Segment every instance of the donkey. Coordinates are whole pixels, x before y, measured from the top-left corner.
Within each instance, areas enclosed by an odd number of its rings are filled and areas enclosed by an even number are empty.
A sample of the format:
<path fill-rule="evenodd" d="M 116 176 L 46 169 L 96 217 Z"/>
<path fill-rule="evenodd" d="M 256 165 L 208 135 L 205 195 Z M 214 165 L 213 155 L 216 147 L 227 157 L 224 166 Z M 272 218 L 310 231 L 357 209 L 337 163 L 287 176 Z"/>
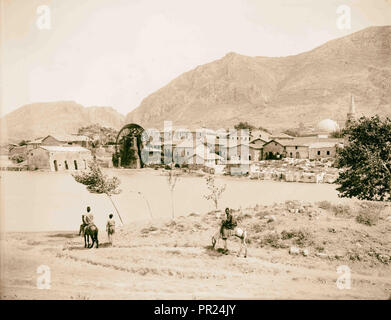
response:
<path fill-rule="evenodd" d="M 227 245 L 227 238 L 233 236 L 237 237 L 241 240 L 241 244 L 240 249 L 237 255 L 239 257 L 244 246 L 244 258 L 248 257 L 247 256 L 247 242 L 246 244 L 247 236 L 247 231 L 242 229 L 238 227 L 236 227 L 232 230 L 225 228 L 223 228 L 223 235 L 221 234 L 220 229 L 212 236 L 212 246 L 214 250 L 220 238 L 224 240 L 224 252 L 226 253 L 228 252 Z"/>
<path fill-rule="evenodd" d="M 84 230 L 84 236 L 85 248 L 92 248 L 95 242 L 96 242 L 96 248 L 100 247 L 99 246 L 98 237 L 98 228 L 93 224 L 89 224 L 91 225 L 86 226 Z M 92 241 L 91 245 L 89 244 L 89 240 L 90 236 Z"/>

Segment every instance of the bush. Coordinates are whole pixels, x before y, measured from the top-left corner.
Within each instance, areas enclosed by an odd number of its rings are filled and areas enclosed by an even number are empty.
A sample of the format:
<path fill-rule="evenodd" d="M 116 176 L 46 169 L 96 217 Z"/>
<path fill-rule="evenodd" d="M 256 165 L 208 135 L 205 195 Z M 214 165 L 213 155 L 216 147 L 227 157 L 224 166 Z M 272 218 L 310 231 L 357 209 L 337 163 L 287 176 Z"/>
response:
<path fill-rule="evenodd" d="M 177 162 L 175 165 L 175 168 L 180 168 L 180 166 Z"/>
<path fill-rule="evenodd" d="M 282 240 L 294 239 L 293 240 L 293 242 L 297 245 L 301 247 L 313 244 L 312 236 L 309 231 L 305 230 L 297 230 L 293 229 L 289 231 L 285 231 L 285 230 L 281 232 L 281 236 Z"/>
<path fill-rule="evenodd" d="M 12 160 L 18 163 L 20 163 L 26 160 L 26 159 L 25 155 L 21 154 L 19 154 L 12 156 L 11 159 Z"/>
<path fill-rule="evenodd" d="M 321 201 L 317 203 L 318 207 L 325 210 L 329 210 L 333 207 L 332 206 L 331 202 L 327 201 Z"/>
<path fill-rule="evenodd" d="M 169 165 L 165 165 L 164 168 L 166 170 L 171 170 L 171 167 Z"/>
<path fill-rule="evenodd" d="M 336 216 L 340 216 L 349 217 L 351 215 L 351 211 L 349 206 L 347 205 L 338 204 L 338 205 L 333 206 L 332 209 L 334 213 Z"/>
<path fill-rule="evenodd" d="M 358 215 L 356 217 L 356 221 L 359 223 L 364 224 L 369 226 L 373 226 L 374 225 L 378 222 L 380 214 L 380 210 L 371 210 L 368 208 L 361 208 L 359 211 Z"/>
<path fill-rule="evenodd" d="M 273 232 L 271 233 L 269 233 L 264 236 L 261 241 L 261 246 L 268 245 L 275 248 L 279 248 L 281 247 L 280 238 L 278 234 Z"/>

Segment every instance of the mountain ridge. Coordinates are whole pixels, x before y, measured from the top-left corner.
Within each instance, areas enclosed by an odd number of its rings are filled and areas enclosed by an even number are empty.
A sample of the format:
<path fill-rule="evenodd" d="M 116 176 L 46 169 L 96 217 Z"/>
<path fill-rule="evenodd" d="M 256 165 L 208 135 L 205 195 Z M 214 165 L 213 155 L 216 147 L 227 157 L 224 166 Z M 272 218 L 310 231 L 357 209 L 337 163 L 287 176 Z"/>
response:
<path fill-rule="evenodd" d="M 27 104 L 5 115 L 1 120 L 1 132 L 3 141 L 17 142 L 23 139 L 29 140 L 49 134 L 66 134 L 77 133 L 78 128 L 96 123 L 103 126 L 111 127 L 115 129 L 120 129 L 124 123 L 125 116 L 121 114 L 112 107 L 100 106 L 92 106 L 86 107 L 73 101 L 56 101 L 54 102 L 46 102 Z"/>
<path fill-rule="evenodd" d="M 259 56 L 251 57 L 231 52 L 219 59 L 197 67 L 180 75 L 144 99 L 138 107 L 126 115 L 126 122 L 135 122 L 147 127 L 161 128 L 164 120 L 172 120 L 174 125 L 193 127 L 206 126 L 211 128 L 230 127 L 241 121 L 248 121 L 253 125 L 280 129 L 297 125 L 301 122 L 314 125 L 323 118 L 332 118 L 339 122 L 343 122 L 349 106 L 351 94 L 355 95 L 358 111 L 366 115 L 377 113 L 390 115 L 391 80 L 391 26 L 376 26 L 367 28 L 343 37 L 331 40 L 309 51 L 284 57 L 267 57 Z"/>

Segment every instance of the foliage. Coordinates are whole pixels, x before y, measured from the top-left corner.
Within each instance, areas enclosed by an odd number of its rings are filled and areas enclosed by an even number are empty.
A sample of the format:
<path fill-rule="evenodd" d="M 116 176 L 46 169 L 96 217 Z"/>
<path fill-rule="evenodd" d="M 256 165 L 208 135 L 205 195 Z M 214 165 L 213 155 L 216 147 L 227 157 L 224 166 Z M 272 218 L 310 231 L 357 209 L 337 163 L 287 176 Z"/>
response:
<path fill-rule="evenodd" d="M 362 208 L 361 208 L 357 216 L 356 217 L 356 221 L 359 223 L 364 224 L 369 226 L 373 226 L 374 225 L 378 222 L 380 214 L 380 211 L 373 211 Z"/>
<path fill-rule="evenodd" d="M 121 157 L 121 165 L 122 167 L 126 167 L 128 166 L 137 159 L 136 151 L 133 147 L 133 136 L 127 136 L 122 139 L 124 139 L 123 143 L 123 147 L 121 148 L 119 156 Z"/>
<path fill-rule="evenodd" d="M 112 144 L 115 144 L 116 138 L 118 133 L 115 129 L 107 127 L 104 127 L 98 124 L 91 124 L 93 125 L 86 126 L 79 129 L 78 132 L 79 135 L 83 135 L 89 137 L 92 141 L 92 146 L 95 148 L 101 146 Z"/>
<path fill-rule="evenodd" d="M 20 146 L 24 146 L 28 144 L 26 143 L 29 142 L 25 140 L 21 140 L 18 145 Z"/>
<path fill-rule="evenodd" d="M 237 130 L 246 129 L 247 129 L 251 131 L 251 130 L 255 129 L 255 127 L 247 122 L 239 122 L 238 124 L 233 127 Z"/>
<path fill-rule="evenodd" d="M 208 195 L 204 195 L 205 200 L 211 200 L 214 204 L 216 211 L 218 208 L 218 203 L 220 198 L 222 194 L 225 190 L 226 189 L 226 185 L 221 186 L 217 186 L 214 178 L 212 175 L 208 175 L 207 177 L 206 175 L 206 180 L 207 188 L 208 188 L 210 192 Z"/>
<path fill-rule="evenodd" d="M 10 158 L 11 160 L 16 162 L 19 163 L 20 163 L 26 160 L 26 156 L 23 154 L 18 154 L 14 155 Z"/>
<path fill-rule="evenodd" d="M 336 163 L 337 167 L 343 169 L 335 183 L 341 185 L 337 188 L 340 197 L 354 197 L 363 200 L 390 201 L 391 171 L 391 121 L 388 117 L 383 120 L 377 116 L 369 118 L 365 117 L 360 118 L 357 122 L 351 122 L 348 127 L 343 130 L 343 134 L 348 137 L 348 144 L 342 149 L 338 150 Z"/>
<path fill-rule="evenodd" d="M 102 194 L 106 194 L 110 196 L 114 194 L 118 194 L 122 191 L 118 188 L 121 181 L 116 177 L 109 178 L 108 176 L 103 174 L 100 168 L 96 162 L 91 162 L 88 164 L 89 170 L 85 171 L 80 171 L 82 172 L 72 174 L 72 175 L 76 181 L 86 186 L 88 191 L 92 193 Z"/>
<path fill-rule="evenodd" d="M 299 137 L 300 135 L 300 131 L 297 129 L 288 129 L 282 132 L 286 134 L 287 134 L 287 135 L 295 137 Z"/>
<path fill-rule="evenodd" d="M 119 155 L 117 153 L 113 153 L 112 158 L 113 165 L 116 167 L 118 167 L 119 163 Z"/>
<path fill-rule="evenodd" d="M 330 136 L 332 138 L 343 138 L 344 136 L 343 131 L 341 130 L 337 130 L 333 132 L 332 132 Z"/>
<path fill-rule="evenodd" d="M 71 174 L 77 182 L 82 184 L 86 186 L 88 191 L 92 193 L 101 194 L 106 194 L 110 200 L 116 211 L 123 225 L 123 222 L 118 210 L 111 197 L 113 194 L 118 194 L 122 191 L 119 188 L 120 180 L 116 177 L 109 178 L 106 174 L 105 176 L 96 162 L 90 162 L 88 165 L 88 170 L 77 173 Z"/>

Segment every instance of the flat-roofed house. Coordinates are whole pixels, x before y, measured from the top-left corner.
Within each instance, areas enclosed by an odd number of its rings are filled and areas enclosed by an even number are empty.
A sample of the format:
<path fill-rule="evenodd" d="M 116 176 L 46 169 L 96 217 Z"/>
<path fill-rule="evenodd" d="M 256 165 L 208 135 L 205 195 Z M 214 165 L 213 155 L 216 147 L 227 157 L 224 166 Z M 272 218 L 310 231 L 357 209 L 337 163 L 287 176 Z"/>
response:
<path fill-rule="evenodd" d="M 280 141 L 283 146 L 284 144 L 284 157 L 294 158 L 299 159 L 308 159 L 309 157 L 309 150 L 308 145 L 301 141 L 295 139 L 293 140 Z"/>
<path fill-rule="evenodd" d="M 78 146 L 41 146 L 28 152 L 27 160 L 28 166 L 30 170 L 42 169 L 52 171 L 71 171 L 87 169 L 88 161 L 92 160 L 91 150 Z"/>
<path fill-rule="evenodd" d="M 51 134 L 42 139 L 41 144 L 42 145 L 51 146 L 49 145 L 58 146 L 65 145 L 69 145 L 73 146 L 78 145 L 82 147 L 88 147 L 90 142 L 90 138 L 86 136 L 80 135 L 55 134 Z"/>
<path fill-rule="evenodd" d="M 30 150 L 38 148 L 42 143 L 43 138 L 39 138 L 37 139 L 36 139 L 32 141 L 30 141 L 26 143 L 27 147 L 27 150 Z"/>
<path fill-rule="evenodd" d="M 309 159 L 313 159 L 330 158 L 334 158 L 336 155 L 337 148 L 339 144 L 335 142 L 313 142 L 315 143 L 311 143 L 308 145 L 309 149 Z"/>

